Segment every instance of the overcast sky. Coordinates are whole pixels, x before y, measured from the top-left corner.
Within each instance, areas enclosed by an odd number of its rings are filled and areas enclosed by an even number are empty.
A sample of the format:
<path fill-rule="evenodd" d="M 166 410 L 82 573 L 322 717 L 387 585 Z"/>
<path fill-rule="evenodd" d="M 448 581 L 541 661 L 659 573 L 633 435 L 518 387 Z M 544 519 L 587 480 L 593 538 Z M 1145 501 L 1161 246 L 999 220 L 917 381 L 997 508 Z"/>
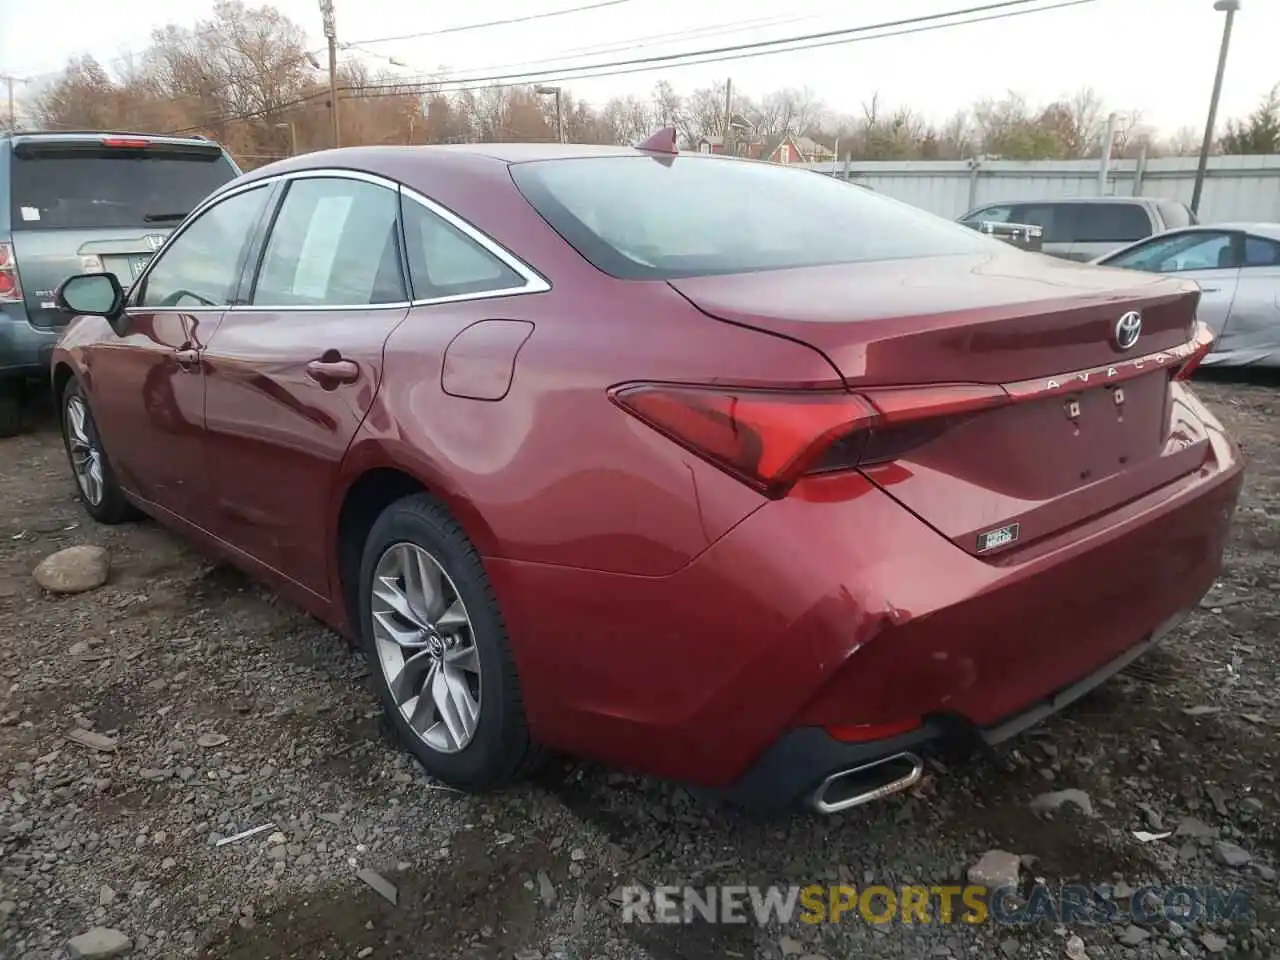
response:
<path fill-rule="evenodd" d="M 1140 111 L 1143 121 L 1169 133 L 1185 125 L 1204 125 L 1224 16 L 1207 0 L 1094 0 L 1079 6 L 932 31 L 731 62 L 679 67 L 660 65 L 649 71 L 598 79 L 565 81 L 580 97 L 596 105 L 619 93 L 647 93 L 658 79 L 666 79 L 682 92 L 730 76 L 739 90 L 756 95 L 781 86 L 809 86 L 834 110 L 853 112 L 876 91 L 885 105 L 906 104 L 937 121 L 982 97 L 999 97 L 1012 88 L 1039 104 L 1091 84 L 1116 111 Z M 411 76 L 443 70 L 456 76 L 491 75 L 566 63 L 574 67 L 853 27 L 976 6 L 990 0 L 801 0 L 793 4 L 715 0 L 620 0 L 606 7 L 512 25 L 388 42 L 370 42 L 380 38 L 583 6 L 593 0 L 490 0 L 468 3 L 409 3 L 404 0 L 335 0 L 338 39 L 363 46 L 342 53 Z M 0 0 L 0 73 L 33 78 L 59 70 L 68 57 L 89 52 L 108 66 L 121 54 L 146 48 L 151 29 L 173 22 L 189 26 L 210 13 L 213 0 L 128 0 L 124 4 L 89 0 Z M 1280 0 L 1245 0 L 1236 21 L 1222 104 L 1222 116 L 1246 114 L 1280 78 Z M 318 0 L 277 0 L 275 5 L 306 29 L 310 43 L 319 50 L 323 41 Z M 393 67 L 386 58 L 399 59 L 406 67 Z M 1063 0 L 1035 0 L 1046 6 Z"/>

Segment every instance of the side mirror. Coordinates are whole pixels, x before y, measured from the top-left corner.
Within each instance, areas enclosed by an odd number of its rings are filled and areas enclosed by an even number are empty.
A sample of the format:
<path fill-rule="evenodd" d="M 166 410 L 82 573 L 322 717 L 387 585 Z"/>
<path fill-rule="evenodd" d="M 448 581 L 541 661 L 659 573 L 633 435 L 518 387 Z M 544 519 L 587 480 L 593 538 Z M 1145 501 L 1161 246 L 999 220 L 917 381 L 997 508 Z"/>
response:
<path fill-rule="evenodd" d="M 125 298 L 124 291 L 115 275 L 107 273 L 73 275 L 63 281 L 57 289 L 55 300 L 61 309 L 77 314 L 103 317 L 113 324 L 122 315 Z"/>

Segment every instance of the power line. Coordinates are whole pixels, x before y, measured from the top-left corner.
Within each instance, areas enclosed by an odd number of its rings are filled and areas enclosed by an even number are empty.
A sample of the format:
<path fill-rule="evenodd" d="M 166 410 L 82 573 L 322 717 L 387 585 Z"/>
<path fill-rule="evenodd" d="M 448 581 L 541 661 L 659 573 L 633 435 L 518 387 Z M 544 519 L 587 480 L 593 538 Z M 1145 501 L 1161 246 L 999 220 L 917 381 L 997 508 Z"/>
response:
<path fill-rule="evenodd" d="M 962 22 L 980 22 L 984 19 L 1000 19 L 1017 12 L 1010 8 L 1023 7 L 1042 0 L 1001 0 L 995 2 L 939 13 L 854 27 L 842 28 L 784 38 L 757 41 L 733 45 L 572 67 L 556 70 L 531 71 L 483 77 L 446 77 L 434 82 L 442 84 L 490 84 L 537 74 L 551 73 L 558 79 L 581 79 L 561 75 L 569 72 L 618 67 L 643 67 L 641 71 L 621 70 L 599 76 L 610 76 L 628 72 L 643 72 L 657 65 L 692 57 L 710 57 L 696 63 L 717 62 L 716 55 L 731 54 L 723 59 L 749 59 L 755 50 L 767 53 L 786 52 L 765 49 L 783 44 L 814 42 L 812 46 L 806 45 L 794 49 L 805 50 L 833 44 L 824 44 L 818 41 L 840 39 L 844 42 L 856 39 L 850 35 L 930 23 L 951 18 L 994 11 L 1008 11 L 1002 15 Z M 1078 4 L 1074 2 L 1020 12 L 1040 12 Z M 368 85 L 373 89 L 401 86 L 391 82 Z M 938 28 L 960 24 L 937 24 Z M 1077 0 L 1079 4 L 1097 0 Z"/>
<path fill-rule="evenodd" d="M 653 61 L 684 60 L 678 63 L 663 62 L 663 67 L 672 68 L 740 60 L 797 52 L 926 32 L 1091 4 L 1100 0 L 1064 0 L 1031 9 L 1011 10 L 944 23 L 928 23 L 870 35 L 865 32 L 900 24 L 914 24 L 933 17 L 899 21 L 894 24 L 878 24 L 832 32 L 842 35 L 832 38 L 829 33 L 818 35 L 829 38 L 809 41 L 807 37 L 777 39 L 766 43 L 775 46 L 781 44 L 800 44 L 776 49 L 759 49 L 765 42 L 739 45 L 712 51 L 691 51 L 679 54 L 565 68 L 559 71 L 551 70 L 473 78 L 446 79 L 418 84 L 422 92 L 454 93 L 491 87 L 521 86 L 532 83 L 567 82 L 647 72 L 654 70 Z M 1005 2 L 935 16 L 957 16 L 971 11 L 1006 7 L 1013 3 L 1037 2 L 1037 0 L 1009 0 Z M 404 84 L 369 84 L 361 91 L 387 89 L 392 96 L 412 92 L 404 90 Z M 374 97 L 385 94 L 361 92 L 361 96 Z M 864 35 L 848 36 L 855 32 Z"/>
<path fill-rule="evenodd" d="M 666 63 L 672 68 L 769 56 L 920 33 L 1075 7 L 1095 3 L 1100 0 L 1069 0 L 1027 9 L 1006 9 L 1038 0 L 1006 0 L 1002 2 L 938 14 L 800 37 L 784 38 L 705 51 L 694 51 L 662 57 L 569 67 L 560 72 L 503 75 L 412 84 L 373 84 L 361 87 L 342 87 L 339 93 L 355 94 L 347 99 L 366 99 L 439 93 L 458 93 L 489 88 L 522 86 L 554 79 L 569 81 L 592 79 L 653 71 L 653 60 L 692 58 L 680 63 Z M 327 95 L 329 91 L 320 91 L 261 111 L 213 119 L 204 124 L 183 128 L 169 133 L 186 133 L 212 124 L 257 119 Z M 923 22 L 975 12 L 1000 11 L 949 22 Z M 800 44 L 779 49 L 759 49 L 766 45 Z M 903 28 L 867 35 L 871 31 L 894 26 Z M 565 76 L 569 71 L 577 75 Z"/>
<path fill-rule="evenodd" d="M 461 25 L 416 33 L 354 41 L 354 45 L 367 45 L 428 37 L 527 22 L 608 7 L 630 2 L 630 0 L 598 0 L 598 2 L 574 7 L 504 19 Z"/>
<path fill-rule="evenodd" d="M 560 62 L 566 59 L 579 59 L 590 56 L 652 46 L 675 40 L 693 39 L 708 36 L 724 36 L 751 31 L 768 26 L 780 26 L 832 15 L 830 10 L 798 15 L 765 17 L 752 20 L 741 20 L 728 24 L 710 24 L 678 31 L 643 36 L 631 39 L 563 50 L 552 56 L 529 60 L 472 68 L 476 70 L 503 70 L 512 68 Z M 416 76 L 404 78 L 409 81 L 432 75 L 421 71 Z"/>

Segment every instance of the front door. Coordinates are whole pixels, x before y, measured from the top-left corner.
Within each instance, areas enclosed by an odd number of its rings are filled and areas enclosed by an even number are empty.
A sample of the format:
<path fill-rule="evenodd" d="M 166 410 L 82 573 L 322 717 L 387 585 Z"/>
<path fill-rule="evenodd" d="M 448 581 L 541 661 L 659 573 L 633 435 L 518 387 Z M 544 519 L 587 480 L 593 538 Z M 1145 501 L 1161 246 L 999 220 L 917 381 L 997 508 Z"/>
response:
<path fill-rule="evenodd" d="M 329 175 L 291 178 L 264 247 L 261 264 L 246 304 L 228 310 L 204 353 L 207 389 L 205 410 L 217 535 L 320 598 L 328 598 L 327 518 L 333 483 L 341 460 L 370 407 L 381 380 L 383 343 L 408 312 L 408 297 L 401 267 L 398 193 L 393 187 L 353 176 Z"/>
<path fill-rule="evenodd" d="M 124 486 L 147 501 L 202 527 L 210 521 L 204 452 L 204 384 L 202 355 L 235 291 L 249 243 L 265 211 L 270 188 L 265 186 L 230 196 L 207 209 L 182 230 L 147 273 L 130 300 L 121 337 L 91 346 L 86 357 L 91 404 L 105 447 Z"/>

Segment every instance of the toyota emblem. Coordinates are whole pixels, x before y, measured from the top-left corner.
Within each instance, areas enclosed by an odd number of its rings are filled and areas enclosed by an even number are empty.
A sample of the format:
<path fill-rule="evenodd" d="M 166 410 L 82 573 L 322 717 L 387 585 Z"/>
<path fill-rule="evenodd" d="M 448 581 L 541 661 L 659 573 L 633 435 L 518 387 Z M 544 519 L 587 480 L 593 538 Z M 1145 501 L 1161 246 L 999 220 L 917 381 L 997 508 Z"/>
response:
<path fill-rule="evenodd" d="M 1117 322 L 1114 331 L 1114 343 L 1121 350 L 1129 350 L 1136 344 L 1140 336 L 1142 328 L 1142 318 L 1140 313 L 1136 311 L 1130 311 L 1121 316 Z"/>

